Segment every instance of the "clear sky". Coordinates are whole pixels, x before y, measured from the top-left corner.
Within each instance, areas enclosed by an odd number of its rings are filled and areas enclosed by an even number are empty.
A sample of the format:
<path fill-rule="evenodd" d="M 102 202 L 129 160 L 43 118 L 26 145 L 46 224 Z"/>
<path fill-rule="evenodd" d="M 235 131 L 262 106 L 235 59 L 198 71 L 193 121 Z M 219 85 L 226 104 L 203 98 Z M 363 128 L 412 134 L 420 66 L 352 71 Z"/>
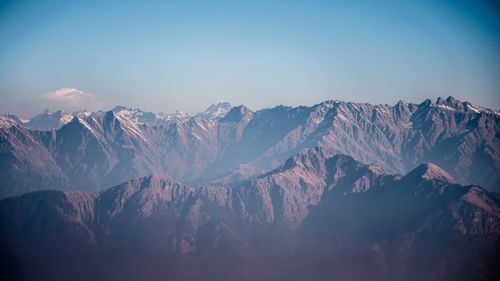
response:
<path fill-rule="evenodd" d="M 152 111 L 172 112 L 176 109 L 190 112 L 202 110 L 212 103 L 227 101 L 233 104 L 244 104 L 254 109 L 278 105 L 308 105 L 331 99 L 377 103 L 394 103 L 401 99 L 414 102 L 448 95 L 498 109 L 500 104 L 500 12 L 494 1 L 443 1 L 439 0 L 371 1 L 192 1 L 16 1 L 2 0 L 0 6 L 0 112 L 11 112 L 29 116 L 45 108 L 73 110 L 85 107 L 92 110 L 110 108 L 115 105 L 129 105 Z"/>

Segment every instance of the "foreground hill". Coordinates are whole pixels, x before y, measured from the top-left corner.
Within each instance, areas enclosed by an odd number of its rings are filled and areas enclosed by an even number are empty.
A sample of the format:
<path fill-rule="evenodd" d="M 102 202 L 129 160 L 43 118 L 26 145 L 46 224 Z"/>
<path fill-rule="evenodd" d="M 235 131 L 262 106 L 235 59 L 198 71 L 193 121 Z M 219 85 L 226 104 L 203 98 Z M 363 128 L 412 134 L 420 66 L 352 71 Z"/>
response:
<path fill-rule="evenodd" d="M 346 155 L 336 155 L 322 148 L 313 148 L 296 155 L 271 172 L 246 181 L 232 188 L 216 187 L 191 188 L 164 176 L 141 177 L 101 192 L 38 191 L 0 201 L 0 256 L 4 280 L 258 280 L 443 280 L 494 280 L 500 277 L 496 264 L 500 251 L 500 204 L 497 197 L 480 187 L 456 185 L 452 177 L 436 165 L 428 163 L 419 166 L 403 177 L 383 173 L 380 168 L 363 164 Z"/>

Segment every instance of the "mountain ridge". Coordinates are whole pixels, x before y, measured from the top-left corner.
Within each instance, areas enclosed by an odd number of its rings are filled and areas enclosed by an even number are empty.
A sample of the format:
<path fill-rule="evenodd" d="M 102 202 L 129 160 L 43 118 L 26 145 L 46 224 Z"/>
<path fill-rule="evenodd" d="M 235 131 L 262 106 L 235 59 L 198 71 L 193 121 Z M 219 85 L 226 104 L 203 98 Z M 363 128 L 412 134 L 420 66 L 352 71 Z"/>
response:
<path fill-rule="evenodd" d="M 466 280 L 480 272 L 485 280 L 499 274 L 488 262 L 487 258 L 494 253 L 500 238 L 500 206 L 495 197 L 481 187 L 457 185 L 439 177 L 430 178 L 382 174 L 379 168 L 366 165 L 346 155 L 337 155 L 323 148 L 315 147 L 299 153 L 271 172 L 246 181 L 235 187 L 190 187 L 163 175 L 151 175 L 137 178 L 99 192 L 59 191 L 38 191 L 0 200 L 0 258 L 8 261 L 7 280 L 15 279 L 27 264 L 35 269 L 25 274 L 31 279 L 84 280 L 103 274 L 113 279 L 134 280 L 147 278 L 158 281 L 167 276 L 182 280 L 213 278 L 225 280 L 302 280 L 306 276 L 319 280 L 328 280 L 333 276 L 344 276 L 347 281 L 371 276 L 374 280 L 420 280 L 432 277 L 442 280 Z M 428 263 L 415 262 L 415 258 L 429 252 Z M 441 268 L 443 262 L 460 271 Z M 416 168 L 408 174 L 421 174 L 421 166 Z M 481 267 L 467 266 L 472 261 Z M 73 259 L 66 259 L 69 252 Z"/>
<path fill-rule="evenodd" d="M 165 123 L 148 124 L 140 122 L 128 115 L 112 111 L 82 114 L 75 117 L 81 125 L 68 123 L 56 130 L 44 131 L 20 129 L 24 139 L 33 139 L 44 157 L 51 157 L 62 172 L 47 176 L 60 182 L 56 185 L 49 182 L 37 187 L 32 184 L 24 184 L 13 186 L 11 177 L 22 177 L 15 173 L 2 175 L 1 197 L 17 194 L 23 191 L 59 185 L 61 181 L 68 181 L 63 189 L 97 190 L 140 176 L 155 173 L 168 175 L 177 180 L 199 184 L 219 184 L 230 185 L 274 169 L 282 162 L 304 149 L 320 146 L 337 153 L 349 155 L 362 162 L 379 166 L 385 172 L 402 174 L 423 162 L 434 162 L 461 184 L 477 184 L 496 191 L 500 185 L 500 138 L 500 116 L 497 112 L 451 98 L 434 101 L 427 100 L 419 104 L 400 102 L 393 106 L 335 101 L 328 101 L 309 107 L 290 107 L 280 106 L 254 112 L 244 106 L 232 107 L 226 103 L 216 105 L 212 108 L 214 112 L 225 112 L 225 116 L 202 117 L 186 116 L 181 121 L 173 119 Z M 7 151 L 0 153 L 0 163 L 6 167 L 26 166 L 27 170 L 36 168 L 25 165 L 23 161 Z M 0 127 L 0 140 L 9 147 L 27 150 L 29 145 L 18 143 L 12 144 L 11 129 Z M 32 170 L 32 175 L 40 172 Z"/>

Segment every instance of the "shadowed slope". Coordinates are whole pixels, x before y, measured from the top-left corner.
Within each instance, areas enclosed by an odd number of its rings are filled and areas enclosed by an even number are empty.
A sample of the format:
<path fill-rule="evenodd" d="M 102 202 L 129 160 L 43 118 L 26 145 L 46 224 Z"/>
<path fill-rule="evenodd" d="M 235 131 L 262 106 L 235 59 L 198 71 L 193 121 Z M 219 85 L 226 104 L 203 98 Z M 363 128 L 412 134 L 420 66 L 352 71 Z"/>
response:
<path fill-rule="evenodd" d="M 98 193 L 66 192 L 49 191 L 32 193 L 0 201 L 0 240 L 7 281 L 26 273 L 31 280 L 82 280 L 106 276 L 110 279 L 131 280 L 143 279 L 160 280 L 167 278 L 186 280 L 205 278 L 224 280 L 301 280 L 305 279 L 329 280 L 333 277 L 345 280 L 358 280 L 369 277 L 373 280 L 466 280 L 480 272 L 479 280 L 488 280 L 500 274 L 488 260 L 496 257 L 500 232 L 500 212 L 498 199 L 477 185 L 466 187 L 449 182 L 449 176 L 433 164 L 421 165 L 404 177 L 383 174 L 379 168 L 365 165 L 345 155 L 335 155 L 322 148 L 314 148 L 298 154 L 273 171 L 245 182 L 234 188 L 213 187 L 191 188 L 163 176 L 142 177 Z M 23 271 L 27 266 L 33 270 Z"/>

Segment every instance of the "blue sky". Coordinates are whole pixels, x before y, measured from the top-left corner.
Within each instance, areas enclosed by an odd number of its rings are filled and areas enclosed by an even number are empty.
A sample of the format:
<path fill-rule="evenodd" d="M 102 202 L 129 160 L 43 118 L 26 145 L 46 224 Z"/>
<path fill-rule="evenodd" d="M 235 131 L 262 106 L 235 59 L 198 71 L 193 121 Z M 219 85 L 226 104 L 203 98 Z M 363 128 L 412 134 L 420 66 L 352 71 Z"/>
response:
<path fill-rule="evenodd" d="M 313 104 L 330 99 L 392 104 L 401 99 L 414 102 L 448 95 L 500 109 L 500 12 L 494 1 L 292 1 L 5 1 L 0 2 L 0 110 L 29 116 L 45 108 L 75 110 L 82 107 L 106 109 L 118 104 L 139 107 L 147 110 L 169 112 L 176 110 L 197 111 L 219 101 L 243 104 L 255 109 L 282 104 L 288 105 Z M 77 89 L 72 93 L 85 93 L 72 103 L 56 99 L 63 88 Z"/>

